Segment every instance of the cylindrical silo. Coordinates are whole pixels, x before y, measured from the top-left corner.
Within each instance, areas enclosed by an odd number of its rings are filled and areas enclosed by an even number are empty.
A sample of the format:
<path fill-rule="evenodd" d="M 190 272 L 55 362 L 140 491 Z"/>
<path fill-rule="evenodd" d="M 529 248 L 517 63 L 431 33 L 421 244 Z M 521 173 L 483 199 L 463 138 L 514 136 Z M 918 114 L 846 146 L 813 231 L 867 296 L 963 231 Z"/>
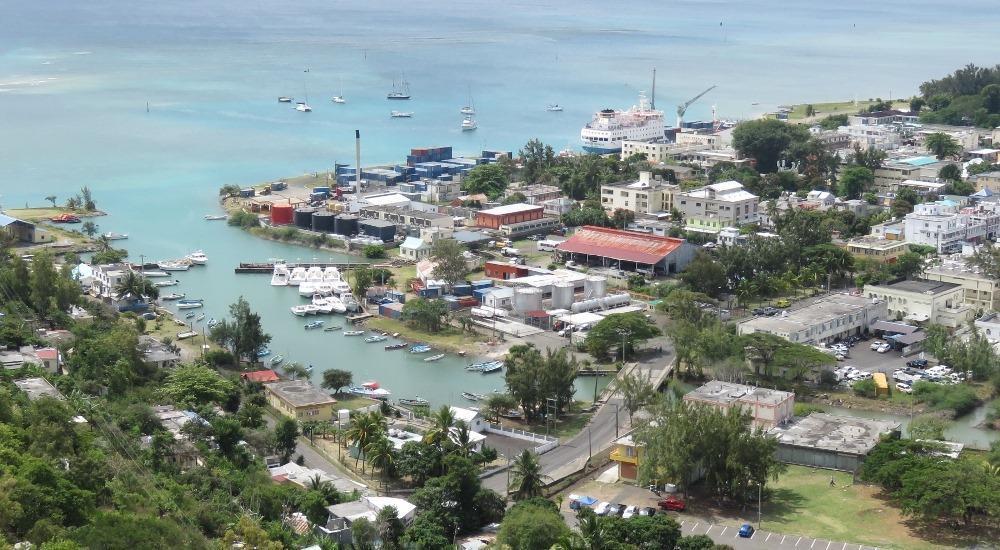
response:
<path fill-rule="evenodd" d="M 335 214 L 327 211 L 316 211 L 312 217 L 312 230 L 317 232 L 328 233 L 334 232 L 335 226 Z"/>
<path fill-rule="evenodd" d="M 349 236 L 358 234 L 358 220 L 357 216 L 346 214 L 342 214 L 335 217 L 335 233 L 341 235 Z"/>
<path fill-rule="evenodd" d="M 584 282 L 584 299 L 603 298 L 606 294 L 606 287 L 607 283 L 606 278 L 598 276 L 588 276 Z"/>
<path fill-rule="evenodd" d="M 315 211 L 313 208 L 299 208 L 295 210 L 294 217 L 294 222 L 297 227 L 305 229 L 311 229 L 312 225 L 312 217 Z"/>
<path fill-rule="evenodd" d="M 553 309 L 568 309 L 572 306 L 574 298 L 574 284 L 570 282 L 561 281 L 554 284 L 552 290 L 552 305 Z"/>
<path fill-rule="evenodd" d="M 522 314 L 529 311 L 536 311 L 542 309 L 542 289 L 531 287 L 519 287 L 514 289 L 513 302 L 514 312 Z"/>

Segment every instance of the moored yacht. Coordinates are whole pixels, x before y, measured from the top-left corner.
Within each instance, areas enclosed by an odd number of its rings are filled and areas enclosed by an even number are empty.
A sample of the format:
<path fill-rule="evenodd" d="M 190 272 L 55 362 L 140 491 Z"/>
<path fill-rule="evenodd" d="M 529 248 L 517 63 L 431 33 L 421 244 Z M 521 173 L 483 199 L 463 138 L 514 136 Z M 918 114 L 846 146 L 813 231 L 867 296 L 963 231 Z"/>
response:
<path fill-rule="evenodd" d="M 202 250 L 197 250 L 187 255 L 186 259 L 195 265 L 205 265 L 208 259 L 206 254 Z"/>
<path fill-rule="evenodd" d="M 309 282 L 321 282 L 324 280 L 323 275 L 323 269 L 317 266 L 313 266 L 308 268 L 306 272 L 306 276 L 305 280 Z"/>
<path fill-rule="evenodd" d="M 289 284 L 289 272 L 286 265 L 283 263 L 275 263 L 271 281 L 271 286 L 285 286 Z"/>
<path fill-rule="evenodd" d="M 294 286 L 298 286 L 306 280 L 306 269 L 303 267 L 296 267 L 291 270 L 291 272 L 288 280 L 288 284 Z"/>

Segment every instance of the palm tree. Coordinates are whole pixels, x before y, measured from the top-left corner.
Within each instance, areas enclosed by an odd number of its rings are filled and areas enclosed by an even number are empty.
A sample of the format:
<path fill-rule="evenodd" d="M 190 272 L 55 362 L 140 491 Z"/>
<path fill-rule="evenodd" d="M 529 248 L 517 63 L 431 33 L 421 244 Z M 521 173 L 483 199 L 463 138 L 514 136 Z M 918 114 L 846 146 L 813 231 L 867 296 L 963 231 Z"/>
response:
<path fill-rule="evenodd" d="M 81 231 L 89 237 L 93 237 L 98 231 L 98 226 L 92 221 L 88 220 L 81 225 Z"/>
<path fill-rule="evenodd" d="M 540 465 L 536 454 L 526 448 L 515 460 L 512 465 L 514 477 L 511 487 L 513 490 L 512 498 L 516 501 L 534 497 L 541 496 L 544 483 Z"/>
<path fill-rule="evenodd" d="M 315 420 L 302 421 L 301 430 L 303 434 L 307 434 L 311 444 L 314 443 L 314 438 L 322 422 Z"/>
<path fill-rule="evenodd" d="M 430 419 L 432 426 L 430 430 L 425 434 L 424 443 L 441 446 L 448 440 L 450 429 L 455 423 L 456 419 L 451 409 L 448 405 L 442 405 L 440 409 L 431 415 Z"/>
<path fill-rule="evenodd" d="M 360 462 L 362 453 L 367 451 L 368 446 L 376 439 L 380 436 L 385 433 L 385 422 L 384 417 L 377 411 L 375 412 L 358 414 L 352 417 L 347 431 L 344 435 L 350 443 L 354 444 L 357 449 L 356 465 Z M 365 472 L 364 467 L 362 464 L 362 471 Z"/>
<path fill-rule="evenodd" d="M 470 428 L 466 422 L 460 420 L 455 423 L 455 437 L 451 441 L 455 447 L 454 452 L 460 456 L 465 457 L 470 457 L 475 451 L 475 445 L 471 440 L 471 432 Z"/>
<path fill-rule="evenodd" d="M 739 302 L 745 309 L 751 298 L 757 293 L 756 285 L 754 282 L 748 279 L 741 279 L 736 288 L 736 294 Z"/>
<path fill-rule="evenodd" d="M 138 274 L 133 271 L 129 271 L 121 278 L 115 288 L 115 292 L 120 299 L 131 297 L 139 299 L 145 299 L 154 300 L 159 297 L 159 289 L 147 278 Z"/>
<path fill-rule="evenodd" d="M 283 372 L 288 376 L 294 380 L 297 380 L 308 376 L 309 372 L 305 366 L 297 362 L 292 362 L 282 367 Z"/>
<path fill-rule="evenodd" d="M 339 494 L 336 488 L 329 481 L 323 480 L 318 474 L 311 477 L 308 482 L 308 489 L 316 491 L 322 494 L 326 503 L 336 503 L 339 499 Z"/>
<path fill-rule="evenodd" d="M 395 449 L 393 445 L 384 434 L 379 434 L 379 436 L 366 446 L 365 450 L 366 458 L 372 464 L 373 468 L 379 469 L 383 479 L 383 487 L 387 484 L 388 477 L 391 477 L 395 464 Z"/>
<path fill-rule="evenodd" d="M 580 530 L 580 534 L 585 543 L 584 548 L 591 550 L 597 550 L 604 547 L 603 535 L 603 531 L 597 515 L 591 511 L 590 513 L 584 512 L 578 516 L 578 526 Z"/>
<path fill-rule="evenodd" d="M 96 239 L 95 243 L 97 247 L 100 252 L 109 252 L 112 248 L 112 242 L 107 236 L 102 234 Z"/>
<path fill-rule="evenodd" d="M 45 200 L 50 202 L 52 203 L 52 207 L 55 208 L 57 207 L 56 203 L 57 197 L 54 195 L 50 195 L 45 197 Z"/>

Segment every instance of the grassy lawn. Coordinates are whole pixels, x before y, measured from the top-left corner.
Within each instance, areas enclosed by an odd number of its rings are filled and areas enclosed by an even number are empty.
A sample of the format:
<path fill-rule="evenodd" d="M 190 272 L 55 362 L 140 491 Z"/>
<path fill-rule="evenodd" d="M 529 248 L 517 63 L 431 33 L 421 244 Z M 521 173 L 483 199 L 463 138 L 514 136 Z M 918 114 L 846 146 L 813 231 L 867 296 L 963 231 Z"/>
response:
<path fill-rule="evenodd" d="M 933 543 L 919 538 L 907 525 L 899 509 L 878 496 L 879 488 L 853 484 L 851 474 L 791 465 L 785 474 L 773 485 L 774 497 L 764 505 L 762 529 L 785 534 L 797 534 L 837 541 L 847 541 L 885 548 L 927 549 L 943 547 L 940 543 Z M 836 481 L 836 487 L 830 487 L 831 476 Z"/>
<path fill-rule="evenodd" d="M 27 221 L 35 222 L 40 221 L 46 221 L 51 218 L 60 214 L 67 213 L 72 213 L 80 217 L 88 216 L 88 214 L 74 211 L 64 208 L 58 207 L 54 208 L 50 207 L 34 207 L 32 208 L 18 208 L 6 209 L 5 213 L 10 216 Z"/>
<path fill-rule="evenodd" d="M 840 114 L 855 114 L 873 104 L 874 101 L 860 100 L 855 103 L 854 101 L 831 102 L 821 103 L 812 103 L 817 115 L 811 118 L 824 118 L 829 115 Z M 805 112 L 808 103 L 789 106 L 792 110 L 788 117 L 791 119 L 806 119 Z M 894 102 L 894 107 L 908 109 L 908 102 Z"/>
<path fill-rule="evenodd" d="M 447 325 L 442 331 L 435 333 L 429 333 L 411 327 L 400 321 L 383 317 L 375 317 L 366 321 L 366 327 L 394 333 L 398 332 L 405 340 L 414 342 L 418 341 L 427 343 L 434 347 L 443 351 L 451 351 L 470 350 L 469 343 L 483 339 L 477 334 L 462 333 L 459 329 Z"/>
<path fill-rule="evenodd" d="M 336 409 L 344 409 L 353 410 L 362 408 L 374 404 L 374 400 L 368 398 L 357 396 L 344 392 L 333 397 L 337 400 Z M 355 381 L 356 384 L 359 381 Z"/>

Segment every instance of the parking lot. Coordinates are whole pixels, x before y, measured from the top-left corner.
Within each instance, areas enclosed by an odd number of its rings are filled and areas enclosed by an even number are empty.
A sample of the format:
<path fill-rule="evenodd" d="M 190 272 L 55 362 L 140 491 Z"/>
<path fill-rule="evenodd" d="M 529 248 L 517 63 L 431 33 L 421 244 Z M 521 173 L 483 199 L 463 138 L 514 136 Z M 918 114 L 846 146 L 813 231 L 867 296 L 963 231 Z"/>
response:
<path fill-rule="evenodd" d="M 900 352 L 892 350 L 885 353 L 878 353 L 869 348 L 875 339 L 863 341 L 850 348 L 848 356 L 844 361 L 838 361 L 837 367 L 849 365 L 862 371 L 871 373 L 880 372 L 887 374 L 890 378 L 893 371 L 905 367 L 906 362 L 915 358 L 913 357 L 902 358 Z"/>

